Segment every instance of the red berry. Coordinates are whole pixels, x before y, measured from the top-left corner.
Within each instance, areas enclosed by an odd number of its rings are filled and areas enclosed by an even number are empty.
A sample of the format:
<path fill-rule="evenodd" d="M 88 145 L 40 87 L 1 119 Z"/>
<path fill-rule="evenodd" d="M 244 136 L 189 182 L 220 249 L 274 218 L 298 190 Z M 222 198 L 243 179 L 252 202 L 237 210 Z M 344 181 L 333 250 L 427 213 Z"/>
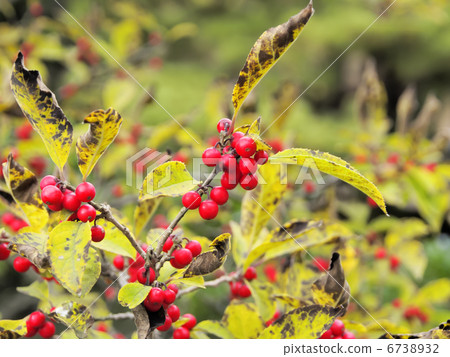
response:
<path fill-rule="evenodd" d="M 240 132 L 235 132 L 232 134 L 231 147 L 234 148 L 235 148 L 237 143 L 244 135 L 244 133 Z"/>
<path fill-rule="evenodd" d="M 173 245 L 173 241 L 170 235 L 165 242 L 163 246 L 163 250 L 164 252 L 168 252 L 171 249 Z"/>
<path fill-rule="evenodd" d="M 89 202 L 95 198 L 96 192 L 94 185 L 88 182 L 83 182 L 77 186 L 75 193 L 79 200 L 83 202 Z"/>
<path fill-rule="evenodd" d="M 172 304 L 176 299 L 176 293 L 173 291 L 169 289 L 166 289 L 164 292 L 164 303 L 170 305 L 168 304 Z"/>
<path fill-rule="evenodd" d="M 191 210 L 196 209 L 200 206 L 201 202 L 201 197 L 199 193 L 194 191 L 190 191 L 186 193 L 185 193 L 182 198 L 182 202 L 183 206 Z"/>
<path fill-rule="evenodd" d="M 269 157 L 267 152 L 263 150 L 260 150 L 255 153 L 254 159 L 258 165 L 263 165 L 266 163 L 267 163 Z"/>
<path fill-rule="evenodd" d="M 89 221 L 91 222 L 95 219 L 96 215 L 96 211 L 95 208 L 88 204 L 84 204 L 79 208 L 77 212 L 77 216 L 80 221 L 85 222 Z"/>
<path fill-rule="evenodd" d="M 352 332 L 346 331 L 342 336 L 343 339 L 355 339 L 355 335 Z"/>
<path fill-rule="evenodd" d="M 7 245 L 6 243 L 2 243 L 1 245 L 0 243 L 0 261 L 8 259 L 9 255 L 10 255 L 10 251 L 7 247 Z"/>
<path fill-rule="evenodd" d="M 189 330 L 183 327 L 182 327 L 175 329 L 173 333 L 173 338 L 176 339 L 188 339 L 190 338 L 190 334 Z"/>
<path fill-rule="evenodd" d="M 318 257 L 313 259 L 313 263 L 316 268 L 320 271 L 327 271 L 329 266 L 329 261 L 326 259 L 322 257 Z"/>
<path fill-rule="evenodd" d="M 167 288 L 175 292 L 175 294 L 178 294 L 179 289 L 178 288 L 175 284 L 170 284 L 166 286 L 168 287 Z"/>
<path fill-rule="evenodd" d="M 177 265 L 184 267 L 189 264 L 191 263 L 193 257 L 191 251 L 185 248 L 182 248 L 175 251 L 174 250 L 173 256 L 175 261 Z"/>
<path fill-rule="evenodd" d="M 104 239 L 105 235 L 105 231 L 103 227 L 99 225 L 93 225 L 95 226 L 91 227 L 91 238 L 93 242 L 100 242 Z"/>
<path fill-rule="evenodd" d="M 239 169 L 242 175 L 253 174 L 257 171 L 257 164 L 255 160 L 251 158 L 241 158 L 239 161 Z"/>
<path fill-rule="evenodd" d="M 199 208 L 199 213 L 202 218 L 206 220 L 209 220 L 213 219 L 217 216 L 219 208 L 218 207 L 217 203 L 211 200 L 206 200 L 201 203 L 201 204 Z"/>
<path fill-rule="evenodd" d="M 266 142 L 272 147 L 272 151 L 275 153 L 276 153 L 283 150 L 284 148 L 284 146 L 281 140 L 277 139 L 273 139 Z"/>
<path fill-rule="evenodd" d="M 27 122 L 23 124 L 16 128 L 15 132 L 17 139 L 22 140 L 26 140 L 30 139 L 32 134 L 33 128 L 29 122 Z"/>
<path fill-rule="evenodd" d="M 345 326 L 343 322 L 341 320 L 337 319 L 336 319 L 330 329 L 331 329 L 333 335 L 337 337 L 338 336 L 342 336 L 342 335 L 344 332 Z"/>
<path fill-rule="evenodd" d="M 118 198 L 122 197 L 124 193 L 123 189 L 121 185 L 120 185 L 117 184 L 113 186 L 111 190 L 113 196 Z"/>
<path fill-rule="evenodd" d="M 172 322 L 175 322 L 179 319 L 180 315 L 180 311 L 177 305 L 170 305 L 167 309 L 167 314 L 169 315 L 172 320 Z"/>
<path fill-rule="evenodd" d="M 316 189 L 316 186 L 314 182 L 310 181 L 306 181 L 302 187 L 305 192 L 305 193 L 309 194 L 313 193 Z"/>
<path fill-rule="evenodd" d="M 137 274 L 136 276 L 138 281 L 142 284 L 146 285 L 147 283 L 147 276 L 149 279 L 149 284 L 153 283 L 153 282 L 156 278 L 155 271 L 151 268 L 149 268 L 148 274 L 145 267 L 142 267 L 137 270 Z"/>
<path fill-rule="evenodd" d="M 397 153 L 391 153 L 387 159 L 387 163 L 394 165 L 396 165 L 398 164 L 400 159 L 400 155 Z"/>
<path fill-rule="evenodd" d="M 164 292 L 162 289 L 158 288 L 152 288 L 149 293 L 148 298 L 149 302 L 155 304 L 162 304 L 164 301 Z"/>
<path fill-rule="evenodd" d="M 251 296 L 251 292 L 248 286 L 244 284 L 243 283 L 239 289 L 238 295 L 243 298 L 246 298 Z"/>
<path fill-rule="evenodd" d="M 15 258 L 13 262 L 13 267 L 17 272 L 22 273 L 26 272 L 31 266 L 31 262 L 26 258 L 19 256 Z"/>
<path fill-rule="evenodd" d="M 224 172 L 221 178 L 221 186 L 228 190 L 230 190 L 234 189 L 237 185 L 239 181 L 239 176 L 236 174 L 231 174 L 227 172 Z"/>
<path fill-rule="evenodd" d="M 248 136 L 244 136 L 236 143 L 235 147 L 236 151 L 240 156 L 244 158 L 248 158 L 254 155 L 256 151 L 256 144 L 254 140 L 250 137 Z"/>
<path fill-rule="evenodd" d="M 226 154 L 224 155 L 223 155 L 221 160 L 223 169 L 224 171 L 229 172 L 235 173 L 237 168 L 237 160 L 235 156 L 231 154 Z"/>
<path fill-rule="evenodd" d="M 125 261 L 123 256 L 119 255 L 117 255 L 113 260 L 113 264 L 118 270 L 122 270 L 124 269 Z"/>
<path fill-rule="evenodd" d="M 164 325 L 157 327 L 157 330 L 161 331 L 165 331 L 169 330 L 172 324 L 172 320 L 171 320 L 170 316 L 166 316 L 165 322 Z"/>
<path fill-rule="evenodd" d="M 216 149 L 212 147 L 211 147 L 209 148 L 208 148 L 203 152 L 202 157 L 203 162 L 206 166 L 213 167 L 217 165 L 220 162 L 221 158 L 221 153 Z"/>
<path fill-rule="evenodd" d="M 53 205 L 48 205 L 48 208 L 52 211 L 57 212 L 62 210 L 63 208 L 63 206 L 62 201 L 58 203 Z"/>
<path fill-rule="evenodd" d="M 38 329 L 30 325 L 30 321 L 28 319 L 26 322 L 27 332 L 28 333 L 24 336 L 30 338 L 34 336 L 38 331 Z"/>
<path fill-rule="evenodd" d="M 224 187 L 221 186 L 217 186 L 213 188 L 210 193 L 210 198 L 219 205 L 223 205 L 224 204 L 228 201 L 229 195 L 227 191 Z"/>
<path fill-rule="evenodd" d="M 181 317 L 184 319 L 188 318 L 188 321 L 183 324 L 182 327 L 187 328 L 185 329 L 191 330 L 197 323 L 197 321 L 194 315 L 190 314 L 185 314 Z"/>
<path fill-rule="evenodd" d="M 108 326 L 104 323 L 99 323 L 97 327 L 96 328 L 97 331 L 104 332 L 106 333 L 108 330 Z"/>
<path fill-rule="evenodd" d="M 31 313 L 28 320 L 31 327 L 38 328 L 42 327 L 44 325 L 46 317 L 43 313 L 39 311 L 34 311 L 36 312 Z"/>
<path fill-rule="evenodd" d="M 376 202 L 371 198 L 369 197 L 367 197 L 367 203 L 368 203 L 370 207 L 376 208 L 378 206 Z"/>
<path fill-rule="evenodd" d="M 77 198 L 76 194 L 70 191 L 67 191 L 64 195 L 62 203 L 64 209 L 73 212 L 77 211 L 81 204 L 81 201 Z"/>
<path fill-rule="evenodd" d="M 2 217 L 2 223 L 7 226 L 8 226 L 15 220 L 15 216 L 11 213 L 7 212 Z"/>
<path fill-rule="evenodd" d="M 231 120 L 227 118 L 220 119 L 217 125 L 217 130 L 220 134 L 222 131 L 226 131 L 228 133 L 232 131 L 234 129 L 230 126 L 232 125 L 232 121 Z"/>
<path fill-rule="evenodd" d="M 10 227 L 14 232 L 18 232 L 21 229 L 29 225 L 28 224 L 28 223 L 21 219 L 16 219 L 11 223 Z"/>
<path fill-rule="evenodd" d="M 53 323 L 49 321 L 48 321 L 39 329 L 39 333 L 42 338 L 50 338 L 54 335 L 55 331 L 55 327 Z"/>
<path fill-rule="evenodd" d="M 242 283 L 238 281 L 239 282 L 230 282 L 230 290 L 232 295 L 237 296 L 239 295 L 239 291 L 242 285 Z"/>
<path fill-rule="evenodd" d="M 170 263 L 174 268 L 179 269 L 183 268 L 186 266 L 182 265 L 173 258 L 170 261 Z"/>
<path fill-rule="evenodd" d="M 382 259 L 386 258 L 387 254 L 387 252 L 385 248 L 383 247 L 378 247 L 374 254 L 375 259 Z"/>
<path fill-rule="evenodd" d="M 275 267 L 271 264 L 267 264 L 264 268 L 264 272 L 267 278 L 270 282 L 276 282 L 277 278 L 277 271 Z"/>
<path fill-rule="evenodd" d="M 33 2 L 30 6 L 29 11 L 30 9 L 30 14 L 34 17 L 38 17 L 42 15 L 44 11 L 42 4 L 38 2 Z"/>
<path fill-rule="evenodd" d="M 45 158 L 40 156 L 36 156 L 29 159 L 28 163 L 31 168 L 33 172 L 34 171 L 37 176 L 40 176 L 45 171 L 47 164 L 47 162 Z"/>
<path fill-rule="evenodd" d="M 331 329 L 330 329 L 326 331 L 320 336 L 320 339 L 332 339 L 333 335 Z"/>
<path fill-rule="evenodd" d="M 397 256 L 393 255 L 390 258 L 390 267 L 392 271 L 396 271 L 399 266 L 401 262 L 399 258 Z"/>
<path fill-rule="evenodd" d="M 246 175 L 241 177 L 240 182 L 239 181 L 241 187 L 246 190 L 252 190 L 256 187 L 258 183 L 258 179 L 257 176 L 253 175 L 249 174 L 251 175 Z"/>
<path fill-rule="evenodd" d="M 248 267 L 244 275 L 244 278 L 249 281 L 253 280 L 257 278 L 257 273 L 255 268 L 251 266 L 249 267 Z"/>
<path fill-rule="evenodd" d="M 63 195 L 60 189 L 55 186 L 47 186 L 42 190 L 41 197 L 43 202 L 48 205 L 56 205 L 61 203 L 63 198 Z"/>
<path fill-rule="evenodd" d="M 402 302 L 400 298 L 396 298 L 392 301 L 392 305 L 396 308 L 400 308 L 402 304 Z"/>
<path fill-rule="evenodd" d="M 190 240 L 186 245 L 185 248 L 191 251 L 193 257 L 195 257 L 199 255 L 201 253 L 202 249 L 201 245 L 198 241 L 194 240 Z"/>

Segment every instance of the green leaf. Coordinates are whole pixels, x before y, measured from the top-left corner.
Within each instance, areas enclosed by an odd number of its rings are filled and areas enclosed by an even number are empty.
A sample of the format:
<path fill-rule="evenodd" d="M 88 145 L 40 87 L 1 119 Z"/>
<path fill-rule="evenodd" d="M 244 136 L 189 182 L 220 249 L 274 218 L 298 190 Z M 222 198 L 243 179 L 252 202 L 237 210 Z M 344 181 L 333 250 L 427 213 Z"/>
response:
<path fill-rule="evenodd" d="M 272 68 L 275 63 L 288 49 L 294 42 L 314 12 L 311 2 L 308 6 L 299 13 L 289 19 L 289 21 L 278 26 L 267 30 L 260 36 L 251 49 L 244 66 L 240 72 L 239 77 L 233 91 L 232 99 L 235 112 L 234 117 L 236 117 L 237 113 L 246 97 L 268 71 Z"/>
<path fill-rule="evenodd" d="M 136 255 L 136 251 L 130 242 L 120 230 L 114 225 L 108 221 L 101 219 L 97 221 L 97 224 L 102 226 L 105 230 L 105 238 L 100 242 L 92 242 L 92 246 L 115 254 L 126 256 L 134 259 Z"/>
<path fill-rule="evenodd" d="M 51 231 L 47 245 L 47 250 L 50 260 L 52 273 L 61 284 L 65 288 L 73 295 L 83 296 L 89 291 L 95 283 L 100 273 L 101 268 L 98 254 L 94 251 L 90 252 L 91 238 L 91 232 L 89 223 L 67 221 L 61 223 Z"/>
<path fill-rule="evenodd" d="M 330 328 L 335 319 L 342 315 L 342 308 L 334 308 L 330 306 L 312 305 L 292 310 L 281 317 L 261 333 L 259 338 L 266 339 L 315 339 L 321 336 L 322 333 Z"/>
<path fill-rule="evenodd" d="M 86 338 L 88 334 L 88 330 L 90 329 L 94 322 L 94 320 L 90 312 L 87 307 L 81 304 L 74 302 L 69 302 L 57 307 L 56 307 L 54 311 L 49 314 L 50 317 L 62 323 L 68 327 L 73 330 L 78 338 Z"/>
<path fill-rule="evenodd" d="M 180 196 L 196 187 L 199 182 L 194 179 L 187 170 L 184 164 L 178 161 L 170 161 L 160 165 L 151 171 L 144 180 L 142 189 L 139 196 L 139 201 L 142 201 L 159 197 L 175 197 Z"/>
<path fill-rule="evenodd" d="M 39 268 L 48 268 L 48 258 L 46 250 L 46 246 L 48 238 L 47 234 L 33 233 L 21 233 L 11 237 L 10 241 L 13 243 L 13 250 L 26 257 L 35 265 Z"/>
<path fill-rule="evenodd" d="M 85 181 L 97 162 L 112 142 L 113 142 L 119 131 L 122 123 L 122 117 L 114 109 L 110 108 L 106 111 L 102 110 L 97 110 L 91 113 L 84 119 L 84 123 L 91 124 L 88 132 L 78 138 L 76 146 L 76 150 L 78 159 L 78 165 Z"/>
<path fill-rule="evenodd" d="M 14 339 L 22 337 L 27 334 L 27 330 L 26 323 L 27 318 L 23 318 L 25 319 L 17 320 L 0 320 L 0 339 Z"/>
<path fill-rule="evenodd" d="M 374 184 L 367 179 L 362 175 L 348 163 L 340 158 L 328 153 L 306 149 L 296 148 L 282 151 L 270 157 L 269 161 L 273 163 L 286 163 L 290 164 L 303 165 L 316 168 L 322 172 L 332 175 L 353 186 L 361 191 L 374 200 L 383 212 L 387 215 L 386 206 L 382 195 Z"/>
<path fill-rule="evenodd" d="M 232 333 L 218 321 L 204 320 L 197 324 L 192 331 L 196 332 L 200 331 L 206 333 L 211 334 L 220 338 L 225 339 L 233 339 L 234 337 Z"/>
<path fill-rule="evenodd" d="M 34 297 L 46 303 L 49 299 L 49 292 L 48 283 L 45 281 L 40 281 L 36 280 L 38 281 L 34 281 L 31 285 L 23 287 L 17 287 L 16 290 L 21 293 L 24 294 Z"/>
<path fill-rule="evenodd" d="M 417 294 L 412 298 L 412 302 L 416 305 L 419 306 L 427 304 L 444 304 L 450 300 L 450 278 L 442 278 L 429 282 L 421 288 Z"/>
<path fill-rule="evenodd" d="M 118 296 L 118 300 L 121 305 L 128 308 L 132 309 L 142 303 L 148 295 L 152 287 L 148 286 L 138 283 L 129 283 L 122 287 L 119 291 Z"/>
<path fill-rule="evenodd" d="M 55 96 L 45 85 L 42 81 L 39 72 L 34 70 L 28 71 L 24 66 L 22 53 L 20 51 L 13 67 L 13 72 L 11 78 L 11 86 L 15 99 L 35 130 L 39 133 L 46 147 L 51 158 L 61 172 L 68 158 L 72 142 L 72 138 L 73 130 L 72 126 L 59 106 Z"/>
<path fill-rule="evenodd" d="M 149 199 L 142 201 L 138 202 L 134 212 L 134 217 L 135 229 L 134 231 L 136 236 L 138 236 L 149 221 L 152 216 L 158 207 L 161 200 L 157 198 L 155 199 Z"/>
<path fill-rule="evenodd" d="M 46 225 L 49 219 L 49 216 L 40 197 L 40 190 L 38 181 L 36 177 L 32 172 L 15 161 L 10 153 L 8 160 L 3 166 L 3 172 L 6 183 L 14 200 L 26 216 L 32 228 L 38 232 Z"/>

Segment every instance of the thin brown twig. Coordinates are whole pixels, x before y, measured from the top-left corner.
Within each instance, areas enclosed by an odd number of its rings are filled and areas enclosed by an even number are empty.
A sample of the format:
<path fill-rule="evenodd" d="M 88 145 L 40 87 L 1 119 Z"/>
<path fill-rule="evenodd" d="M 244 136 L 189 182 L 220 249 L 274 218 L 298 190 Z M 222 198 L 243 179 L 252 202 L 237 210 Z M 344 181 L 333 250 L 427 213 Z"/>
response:
<path fill-rule="evenodd" d="M 112 314 L 102 317 L 94 317 L 94 321 L 107 321 L 111 320 L 114 321 L 128 319 L 133 319 L 134 317 L 133 313 L 131 312 L 125 312 L 123 313 Z"/>
<path fill-rule="evenodd" d="M 231 282 L 237 279 L 238 279 L 238 275 L 234 274 L 235 275 L 224 275 L 214 280 L 208 281 L 204 283 L 204 287 L 216 287 L 223 283 L 227 282 Z M 177 297 L 190 293 L 196 290 L 201 289 L 201 287 L 195 286 L 191 286 L 178 292 Z"/>

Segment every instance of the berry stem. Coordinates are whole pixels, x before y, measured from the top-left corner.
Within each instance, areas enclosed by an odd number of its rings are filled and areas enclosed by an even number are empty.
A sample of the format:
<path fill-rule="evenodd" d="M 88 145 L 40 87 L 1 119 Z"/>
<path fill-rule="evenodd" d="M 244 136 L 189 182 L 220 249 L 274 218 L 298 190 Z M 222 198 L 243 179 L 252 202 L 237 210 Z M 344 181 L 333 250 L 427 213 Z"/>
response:
<path fill-rule="evenodd" d="M 123 313 L 112 314 L 102 317 L 94 317 L 94 320 L 95 322 L 100 321 L 115 321 L 119 320 L 132 319 L 134 318 L 134 314 L 131 312 L 125 312 Z"/>

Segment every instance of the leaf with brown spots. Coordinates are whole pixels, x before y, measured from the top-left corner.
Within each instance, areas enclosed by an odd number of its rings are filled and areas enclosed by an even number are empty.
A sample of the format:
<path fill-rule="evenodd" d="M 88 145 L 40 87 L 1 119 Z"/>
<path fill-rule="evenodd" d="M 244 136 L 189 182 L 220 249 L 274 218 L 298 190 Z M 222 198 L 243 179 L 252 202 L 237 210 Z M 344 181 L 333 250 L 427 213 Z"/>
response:
<path fill-rule="evenodd" d="M 339 253 L 334 252 L 332 256 L 329 268 L 327 272 L 313 283 L 312 288 L 313 299 L 316 304 L 327 305 L 335 307 L 342 307 L 344 312 L 347 310 L 350 297 L 350 287 L 346 280 L 344 271 L 342 267 Z"/>
<path fill-rule="evenodd" d="M 330 328 L 335 319 L 343 314 L 343 308 L 335 308 L 330 306 L 310 305 L 311 306 L 302 307 L 292 310 L 283 315 L 261 333 L 258 338 L 267 339 L 315 339 L 321 336 L 322 333 Z"/>
<path fill-rule="evenodd" d="M 20 320 L 0 320 L 0 339 L 15 339 L 23 337 L 27 334 L 27 330 L 26 323 L 27 317 Z"/>
<path fill-rule="evenodd" d="M 12 155 L 10 154 L 7 162 L 3 164 L 3 172 L 6 183 L 10 191 L 11 196 L 15 201 L 20 209 L 24 212 L 32 229 L 38 232 L 48 223 L 49 216 L 40 197 L 40 190 L 38 181 L 36 177 L 32 172 L 15 161 Z"/>
<path fill-rule="evenodd" d="M 78 138 L 76 146 L 76 150 L 78 159 L 78 165 L 85 181 L 97 162 L 112 142 L 113 142 L 119 131 L 122 123 L 122 118 L 116 110 L 110 108 L 106 111 L 102 110 L 97 110 L 91 113 L 84 119 L 84 123 L 90 124 L 89 130 L 83 135 Z"/>
<path fill-rule="evenodd" d="M 386 333 L 379 337 L 381 339 L 450 339 L 450 319 L 445 322 L 441 323 L 439 326 L 428 331 L 412 334 L 390 334 Z"/>
<path fill-rule="evenodd" d="M 78 338 L 86 338 L 88 334 L 88 330 L 90 329 L 94 322 L 94 320 L 90 312 L 86 306 L 75 302 L 69 302 L 56 307 L 53 312 L 49 313 L 49 317 L 65 325 L 69 328 L 73 330 Z"/>
<path fill-rule="evenodd" d="M 248 124 L 240 127 L 235 130 L 235 132 L 241 132 L 249 136 L 254 140 L 256 144 L 257 150 L 263 150 L 268 151 L 272 149 L 272 147 L 265 142 L 264 142 L 260 136 L 260 118 L 257 118 L 252 124 Z"/>
<path fill-rule="evenodd" d="M 158 207 L 162 199 L 156 198 L 154 199 L 150 199 L 139 202 L 136 207 L 134 213 L 134 219 L 135 227 L 134 231 L 136 236 L 140 234 L 142 230 L 147 224 L 154 213 Z"/>
<path fill-rule="evenodd" d="M 59 106 L 55 96 L 46 86 L 43 82 L 38 71 L 32 70 L 27 70 L 24 66 L 22 53 L 20 51 L 13 67 L 13 72 L 11 76 L 11 88 L 18 104 L 33 127 L 40 135 L 46 147 L 51 158 L 61 172 L 68 158 L 72 143 L 73 127 Z"/>
<path fill-rule="evenodd" d="M 384 199 L 381 193 L 375 185 L 361 174 L 348 163 L 340 158 L 328 153 L 308 149 L 296 148 L 292 148 L 280 152 L 270 157 L 268 162 L 282 164 L 292 164 L 306 166 L 336 177 L 358 189 L 374 200 L 383 212 L 388 216 Z"/>
<path fill-rule="evenodd" d="M 253 46 L 249 53 L 245 63 L 239 74 L 239 77 L 233 91 L 232 100 L 235 111 L 233 117 L 235 118 L 242 104 L 251 91 L 268 71 L 271 69 L 276 62 L 289 48 L 294 42 L 314 12 L 311 1 L 308 6 L 299 13 L 291 17 L 287 22 L 265 31 L 258 39 Z"/>
<path fill-rule="evenodd" d="M 11 250 L 15 251 L 29 259 L 33 264 L 39 268 L 44 269 L 49 267 L 49 259 L 47 255 L 46 248 L 47 241 L 49 236 L 46 234 L 30 233 L 26 232 L 13 236 L 9 239 L 12 244 L 11 246 Z"/>

